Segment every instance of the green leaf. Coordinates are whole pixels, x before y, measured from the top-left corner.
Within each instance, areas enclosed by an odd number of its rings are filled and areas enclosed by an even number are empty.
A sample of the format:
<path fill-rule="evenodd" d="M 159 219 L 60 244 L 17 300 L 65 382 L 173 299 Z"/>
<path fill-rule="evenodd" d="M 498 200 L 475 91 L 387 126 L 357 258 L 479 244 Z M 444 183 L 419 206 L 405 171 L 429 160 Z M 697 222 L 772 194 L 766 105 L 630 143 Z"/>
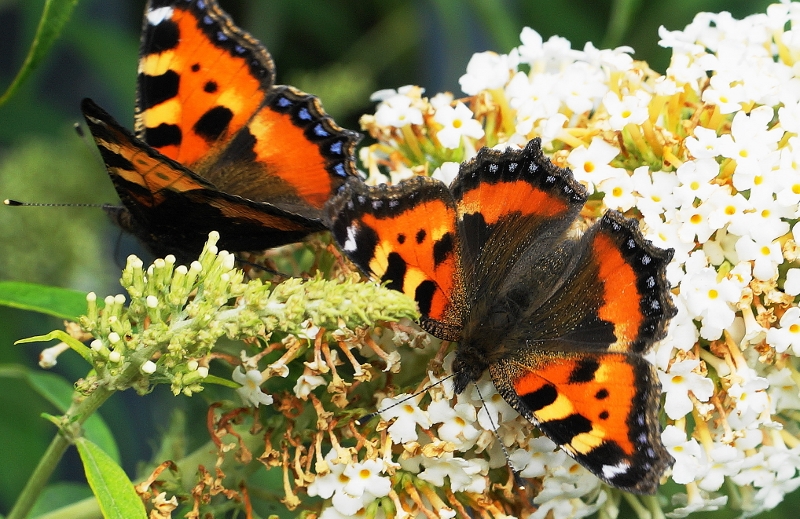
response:
<path fill-rule="evenodd" d="M 213 375 L 209 375 L 201 381 L 205 384 L 215 384 L 223 386 L 230 388 L 235 389 L 242 387 L 241 385 L 237 383 L 230 380 L 226 379 Z"/>
<path fill-rule="evenodd" d="M 74 392 L 74 387 L 63 378 L 55 374 L 30 370 L 26 377 L 31 387 L 62 412 L 66 412 L 71 404 Z M 120 453 L 115 440 L 108 426 L 100 415 L 94 413 L 83 424 L 84 436 L 102 448 L 116 463 L 120 463 Z"/>
<path fill-rule="evenodd" d="M 36 336 L 18 340 L 13 344 L 18 344 L 38 342 L 44 342 L 52 340 L 59 340 L 65 343 L 71 348 L 81 355 L 87 363 L 92 364 L 92 356 L 88 347 L 65 332 L 61 330 L 55 330 L 46 335 Z"/>
<path fill-rule="evenodd" d="M 0 304 L 9 307 L 33 311 L 75 321 L 87 311 L 86 293 L 80 291 L 31 283 L 11 281 L 1 281 L 0 286 Z"/>
<path fill-rule="evenodd" d="M 87 480 L 100 506 L 104 519 L 146 519 L 147 516 L 144 505 L 135 491 L 133 484 L 120 466 L 111 459 L 99 446 L 84 438 L 79 438 L 76 443 L 81 460 L 83 464 Z"/>
<path fill-rule="evenodd" d="M 40 63 L 60 34 L 78 0 L 46 0 L 34 40 L 21 68 L 14 79 L 0 99 L 0 105 L 4 104 L 15 92 L 30 74 Z"/>

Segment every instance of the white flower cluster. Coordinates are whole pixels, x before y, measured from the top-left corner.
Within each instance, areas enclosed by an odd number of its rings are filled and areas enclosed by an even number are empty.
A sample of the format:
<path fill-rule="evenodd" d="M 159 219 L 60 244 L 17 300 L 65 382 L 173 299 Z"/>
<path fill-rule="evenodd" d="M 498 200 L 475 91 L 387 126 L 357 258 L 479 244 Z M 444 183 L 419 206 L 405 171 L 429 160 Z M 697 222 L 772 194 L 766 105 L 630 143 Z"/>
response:
<path fill-rule="evenodd" d="M 590 44 L 577 51 L 562 37 L 544 41 L 533 29 L 523 29 L 520 46 L 506 56 L 488 52 L 474 55 L 459 83 L 469 98 L 454 101 L 448 93 L 426 99 L 421 88 L 411 86 L 376 94 L 380 103 L 374 116 L 365 117 L 364 125 L 379 142 L 361 154 L 373 181 L 399 178 L 437 167 L 433 175 L 447 181 L 457 172 L 457 161 L 472 156 L 480 146 L 521 145 L 538 135 L 560 165 L 568 165 L 593 196 L 585 215 L 592 217 L 609 208 L 640 218 L 645 236 L 660 247 L 676 249 L 668 273 L 679 312 L 653 356 L 662 383 L 668 424 L 661 438 L 676 461 L 669 477 L 686 491 L 673 496 L 669 517 L 683 517 L 693 512 L 735 505 L 748 516 L 772 508 L 800 485 L 800 446 L 796 411 L 800 409 L 800 312 L 796 300 L 800 283 L 800 3 L 770 5 L 766 12 L 735 21 L 728 13 L 700 13 L 684 31 L 659 30 L 662 46 L 673 48 L 672 63 L 664 76 L 629 57 L 632 49 L 598 50 Z M 449 484 L 452 491 L 477 491 L 487 483 L 487 469 L 505 463 L 491 436 L 491 424 L 476 395 L 435 392 L 426 410 L 409 401 L 384 414 L 391 439 L 413 454 L 402 466 L 435 485 Z M 480 387 L 495 425 L 524 477 L 543 477 L 539 509 L 530 516 L 581 517 L 610 503 L 599 484 L 545 439 L 526 437 L 516 417 L 489 385 Z M 419 440 L 418 430 L 436 431 L 434 442 Z M 443 455 L 431 446 L 445 441 L 453 454 Z M 489 459 L 461 454 L 487 451 Z"/>

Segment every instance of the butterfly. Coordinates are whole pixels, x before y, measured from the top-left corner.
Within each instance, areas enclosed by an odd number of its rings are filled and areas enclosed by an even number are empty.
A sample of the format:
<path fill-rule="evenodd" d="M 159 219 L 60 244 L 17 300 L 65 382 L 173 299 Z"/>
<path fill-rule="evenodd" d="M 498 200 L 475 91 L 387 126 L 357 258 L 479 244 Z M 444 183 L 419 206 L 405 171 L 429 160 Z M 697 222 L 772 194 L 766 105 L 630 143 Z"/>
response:
<path fill-rule="evenodd" d="M 659 249 L 643 238 L 636 222 L 610 210 L 580 236 L 574 236 L 573 226 L 588 194 L 567 169 L 558 168 L 543 155 L 539 138 L 531 140 L 523 150 L 480 150 L 475 158 L 463 164 L 450 187 L 429 177 L 416 177 L 394 186 L 371 187 L 350 181 L 327 205 L 326 222 L 343 252 L 365 273 L 416 300 L 421 313 L 420 326 L 438 338 L 458 342 L 452 367 L 454 390 L 459 394 L 488 371 L 498 393 L 517 411 L 586 468 L 609 485 L 635 493 L 654 494 L 663 471 L 674 462 L 660 440 L 659 408 L 661 392 L 656 370 L 643 356 L 655 342 L 665 336 L 669 319 L 676 313 L 664 272 L 674 250 Z"/>
<path fill-rule="evenodd" d="M 139 58 L 134 133 L 127 130 L 90 99 L 84 99 L 80 107 L 123 205 L 106 209 L 113 220 L 139 238 L 156 256 L 171 253 L 184 260 L 195 259 L 212 229 L 221 232 L 219 247 L 233 251 L 257 251 L 300 240 L 311 233 L 326 229 L 320 220 L 325 202 L 349 178 L 357 175 L 353 154 L 360 134 L 341 128 L 324 111 L 318 99 L 289 86 L 275 85 L 275 67 L 267 49 L 249 34 L 236 26 L 215 0 L 149 0 L 145 11 Z"/>

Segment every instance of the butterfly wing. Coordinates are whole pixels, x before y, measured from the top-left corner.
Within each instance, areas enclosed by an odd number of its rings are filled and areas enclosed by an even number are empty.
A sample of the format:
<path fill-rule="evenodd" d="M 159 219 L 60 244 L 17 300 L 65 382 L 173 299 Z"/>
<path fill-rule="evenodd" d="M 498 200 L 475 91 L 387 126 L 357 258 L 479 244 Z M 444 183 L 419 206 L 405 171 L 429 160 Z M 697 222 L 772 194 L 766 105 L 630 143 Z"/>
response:
<path fill-rule="evenodd" d="M 523 150 L 480 150 L 476 158 L 462 165 L 451 187 L 458 209 L 458 225 L 462 243 L 462 260 L 466 282 L 467 298 L 471 305 L 488 293 L 497 292 L 499 286 L 514 268 L 524 252 L 528 258 L 548 252 L 560 241 L 586 201 L 586 190 L 575 181 L 569 171 L 555 166 L 542 154 L 540 138 L 529 142 Z"/>
<path fill-rule="evenodd" d="M 514 305 L 497 305 L 508 310 L 514 323 L 498 341 L 505 345 L 506 354 L 492 363 L 489 370 L 498 391 L 511 405 L 598 477 L 612 485 L 635 493 L 654 493 L 661 474 L 673 461 L 660 440 L 660 386 L 655 368 L 642 357 L 654 342 L 664 337 L 669 320 L 676 312 L 670 297 L 665 271 L 674 251 L 659 249 L 643 238 L 636 223 L 610 211 L 580 239 L 554 250 L 549 258 L 526 266 L 535 269 L 548 262 L 560 265 L 561 274 L 549 298 L 540 305 L 536 297 L 525 298 L 524 294 L 537 290 L 519 269 L 520 278 L 507 279 L 497 299 L 512 298 Z"/>
<path fill-rule="evenodd" d="M 456 207 L 448 188 L 438 180 L 425 177 L 414 177 L 395 186 L 369 187 L 362 182 L 352 181 L 328 204 L 326 220 L 328 227 L 344 253 L 365 273 L 416 300 L 422 314 L 421 325 L 435 336 L 449 340 L 458 340 L 461 334 L 463 310 L 463 289 L 461 282 L 459 251 L 459 239 L 456 228 Z"/>
<path fill-rule="evenodd" d="M 301 239 L 313 230 L 323 230 L 322 225 L 277 207 L 221 192 L 208 182 L 177 162 L 164 156 L 135 137 L 92 101 L 87 99 L 82 102 L 83 113 L 113 182 L 125 208 L 110 208 L 109 213 L 122 227 L 137 236 L 157 255 L 176 254 L 182 263 L 195 258 L 212 230 L 224 230 L 219 246 L 229 250 L 258 250 Z"/>
<path fill-rule="evenodd" d="M 491 365 L 489 370 L 498 391 L 507 402 L 586 468 L 608 484 L 627 491 L 642 494 L 655 494 L 662 472 L 674 462 L 660 440 L 661 427 L 658 416 L 660 388 L 655 368 L 641 356 L 620 352 L 597 353 L 522 351 L 511 357 L 507 357 Z"/>
<path fill-rule="evenodd" d="M 148 3 L 143 25 L 139 67 L 135 130 L 137 136 L 164 155 L 188 167 L 222 191 L 252 200 L 273 204 L 313 219 L 319 219 L 323 205 L 348 177 L 356 174 L 352 151 L 360 138 L 356 133 L 340 128 L 325 112 L 317 99 L 291 87 L 274 85 L 274 65 L 266 48 L 250 35 L 236 26 L 214 0 L 176 1 L 152 0 Z"/>

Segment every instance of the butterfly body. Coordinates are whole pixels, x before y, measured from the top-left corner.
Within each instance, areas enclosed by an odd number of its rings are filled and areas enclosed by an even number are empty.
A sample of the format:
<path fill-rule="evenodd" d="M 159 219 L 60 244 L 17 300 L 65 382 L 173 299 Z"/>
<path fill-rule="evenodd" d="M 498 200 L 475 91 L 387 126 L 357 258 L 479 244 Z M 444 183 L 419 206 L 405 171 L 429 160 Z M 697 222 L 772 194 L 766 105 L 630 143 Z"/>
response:
<path fill-rule="evenodd" d="M 642 357 L 652 344 L 665 336 L 667 323 L 675 313 L 664 272 L 673 252 L 656 248 L 643 238 L 636 223 L 611 210 L 581 236 L 572 228 L 587 195 L 568 170 L 558 168 L 544 157 L 537 138 L 523 150 L 481 150 L 475 159 L 464 164 L 450 188 L 427 177 L 390 187 L 372 188 L 350 182 L 328 207 L 328 224 L 345 253 L 365 272 L 418 300 L 422 317 L 419 324 L 436 337 L 458 342 L 452 367 L 455 393 L 460 393 L 488 371 L 501 397 L 589 470 L 611 485 L 636 493 L 653 493 L 672 459 L 661 442 L 658 416 L 660 389 L 655 369 Z"/>
<path fill-rule="evenodd" d="M 174 253 L 188 259 L 198 254 L 211 229 L 221 232 L 220 247 L 233 251 L 260 250 L 300 240 L 312 232 L 323 230 L 321 211 L 328 198 L 351 177 L 357 176 L 352 153 L 359 135 L 341 128 L 325 113 L 317 98 L 289 86 L 274 85 L 275 69 L 269 52 L 254 38 L 236 26 L 213 0 L 151 0 L 146 7 L 141 40 L 134 133 L 128 131 L 88 98 L 81 108 L 124 207 L 110 213 L 111 218 L 135 235 L 156 254 Z"/>

